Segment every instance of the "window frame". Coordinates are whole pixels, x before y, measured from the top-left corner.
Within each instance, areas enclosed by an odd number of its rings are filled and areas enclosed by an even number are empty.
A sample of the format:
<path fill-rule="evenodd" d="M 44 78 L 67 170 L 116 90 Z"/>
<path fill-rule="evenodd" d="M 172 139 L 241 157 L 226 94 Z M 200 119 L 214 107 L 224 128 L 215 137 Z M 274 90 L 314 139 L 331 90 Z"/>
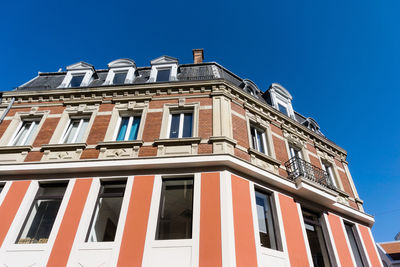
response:
<path fill-rule="evenodd" d="M 26 122 L 32 122 L 32 123 L 25 136 L 23 140 L 22 144 L 18 145 L 19 146 L 23 146 L 32 144 L 37 134 L 40 129 L 42 117 L 38 117 L 36 118 L 22 118 L 12 136 L 11 137 L 9 143 L 8 141 L 8 146 L 15 146 L 15 143 L 19 134 L 22 134 L 21 130 Z M 32 136 L 31 134 L 33 130 L 34 130 L 35 126 L 36 124 L 36 128 L 35 131 Z M 28 140 L 28 137 L 31 135 L 31 140 Z"/>
<path fill-rule="evenodd" d="M 164 104 L 163 109 L 162 121 L 161 125 L 160 134 L 160 139 L 172 139 L 168 136 L 170 136 L 171 116 L 169 115 L 173 113 L 188 112 L 192 112 L 192 134 L 191 138 L 199 137 L 198 136 L 199 118 L 200 102 L 193 102 L 185 103 L 185 99 L 179 99 L 179 103 L 175 104 L 169 103 Z"/>
<path fill-rule="evenodd" d="M 155 70 L 156 68 L 155 78 L 155 82 L 167 82 L 171 81 L 172 73 L 172 66 L 167 66 L 163 67 L 156 67 Z M 166 71 L 164 70 L 169 70 L 169 73 L 168 80 L 158 81 L 158 76 L 160 71 Z"/>
<path fill-rule="evenodd" d="M 250 144 L 251 144 L 252 148 L 263 154 L 269 155 L 271 154 L 270 150 L 270 146 L 268 144 L 266 134 L 266 129 L 263 130 L 262 128 L 258 127 L 252 123 L 250 123 L 250 137 L 252 141 Z M 263 141 L 263 148 L 264 152 L 260 151 L 258 139 L 257 133 L 260 133 Z M 253 129 L 254 131 L 254 132 L 256 140 L 253 139 Z M 256 147 L 254 145 L 255 143 Z"/>
<path fill-rule="evenodd" d="M 81 73 L 77 73 L 71 74 L 71 78 L 68 83 L 67 87 L 70 88 L 76 88 L 81 87 L 84 81 L 86 74 L 85 72 Z M 82 79 L 79 85 L 77 86 L 72 86 L 71 84 L 74 78 L 75 77 L 79 77 L 77 76 L 82 77 Z"/>
<path fill-rule="evenodd" d="M 367 256 L 363 245 L 362 242 L 360 234 L 358 231 L 358 227 L 353 223 L 349 221 L 342 219 L 344 233 L 349 247 L 352 258 L 353 259 L 355 264 L 357 264 L 353 250 L 348 234 L 347 235 L 346 225 L 350 227 L 356 244 L 359 255 L 363 265 L 363 267 L 365 267 L 369 266 Z"/>
<path fill-rule="evenodd" d="M 76 140 L 80 133 L 84 120 L 88 120 L 86 128 L 82 134 L 82 141 L 81 139 L 79 143 L 83 143 L 85 140 L 85 135 L 90 128 L 90 124 L 91 118 L 90 116 L 83 116 L 75 117 L 77 116 L 74 116 L 70 117 L 66 126 L 64 129 L 60 139 L 59 144 L 77 144 Z M 75 120 L 79 120 L 79 124 L 76 132 L 74 137 L 73 137 L 72 141 L 67 143 L 65 142 L 70 128 L 70 126 L 72 131 L 73 124 L 72 126 L 73 121 L 77 121 Z"/>
<path fill-rule="evenodd" d="M 168 134 L 167 138 L 171 139 L 176 138 L 189 138 L 194 136 L 194 122 L 195 124 L 194 117 L 194 112 L 193 110 L 185 109 L 180 109 L 176 110 L 174 109 L 169 112 L 168 124 L 167 133 Z M 192 136 L 186 137 L 182 137 L 183 133 L 183 130 L 185 126 L 184 121 L 184 114 L 188 114 L 189 112 L 192 116 L 191 135 Z M 179 114 L 180 116 L 179 124 L 178 137 L 170 137 L 171 133 L 172 115 L 176 115 L 174 114 Z"/>
<path fill-rule="evenodd" d="M 135 112 L 131 114 L 120 114 L 123 112 L 121 112 L 118 117 L 117 122 L 114 133 L 113 134 L 112 141 L 120 142 L 123 141 L 134 141 L 139 140 L 139 135 L 142 125 L 143 121 L 142 114 L 140 114 L 137 112 Z M 132 124 L 134 120 L 135 117 L 140 117 L 140 120 L 139 125 L 137 129 L 136 139 L 132 140 L 130 140 L 128 139 L 131 131 L 132 130 L 132 126 L 127 128 L 127 130 L 124 137 L 124 140 L 117 140 L 117 139 L 120 129 L 122 121 L 122 117 L 123 119 L 125 117 L 129 117 L 128 126 Z"/>
<path fill-rule="evenodd" d="M 332 183 L 336 188 L 338 187 L 337 184 L 336 180 L 337 180 L 335 173 L 334 167 L 333 164 L 325 160 L 321 160 L 321 166 L 324 171 L 327 172 L 328 176 L 328 177 Z"/>

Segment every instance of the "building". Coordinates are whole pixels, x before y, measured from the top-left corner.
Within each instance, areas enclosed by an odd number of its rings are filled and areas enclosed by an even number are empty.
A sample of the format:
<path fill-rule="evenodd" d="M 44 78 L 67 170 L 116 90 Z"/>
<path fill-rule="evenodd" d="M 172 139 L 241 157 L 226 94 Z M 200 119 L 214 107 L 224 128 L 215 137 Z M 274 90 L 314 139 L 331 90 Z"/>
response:
<path fill-rule="evenodd" d="M 380 256 L 382 260 L 383 264 L 384 267 L 399 267 L 400 265 L 400 233 L 397 233 L 395 237 L 395 241 L 393 241 L 377 243 L 377 248 Z"/>
<path fill-rule="evenodd" d="M 88 63 L 81 62 L 68 66 L 65 71 L 43 73 L 12 91 L 3 92 L 1 105 L 0 144 L 0 263 L 4 266 L 172 266 L 177 267 L 202 266 L 382 266 L 370 229 L 374 222 L 373 217 L 365 213 L 351 176 L 346 159 L 347 152 L 324 136 L 317 122 L 294 111 L 291 94 L 280 84 L 272 84 L 264 93 L 250 80 L 240 78 L 217 63 L 203 63 L 203 50 L 194 49 L 194 64 L 180 64 L 176 58 L 164 56 L 151 60 L 151 67 L 137 67 L 132 59 L 120 59 L 109 63 L 107 69 L 98 70 Z"/>

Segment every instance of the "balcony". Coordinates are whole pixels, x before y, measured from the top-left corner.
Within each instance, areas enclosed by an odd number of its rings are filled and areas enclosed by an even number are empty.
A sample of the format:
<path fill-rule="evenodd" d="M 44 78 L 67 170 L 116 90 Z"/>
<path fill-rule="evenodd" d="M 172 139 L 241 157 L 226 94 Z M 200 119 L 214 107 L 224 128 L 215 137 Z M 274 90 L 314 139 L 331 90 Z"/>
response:
<path fill-rule="evenodd" d="M 310 181 L 319 185 L 323 187 L 335 190 L 336 189 L 332 181 L 327 172 L 313 165 L 298 157 L 293 157 L 284 164 L 288 172 L 288 177 L 293 180 L 300 178 Z"/>

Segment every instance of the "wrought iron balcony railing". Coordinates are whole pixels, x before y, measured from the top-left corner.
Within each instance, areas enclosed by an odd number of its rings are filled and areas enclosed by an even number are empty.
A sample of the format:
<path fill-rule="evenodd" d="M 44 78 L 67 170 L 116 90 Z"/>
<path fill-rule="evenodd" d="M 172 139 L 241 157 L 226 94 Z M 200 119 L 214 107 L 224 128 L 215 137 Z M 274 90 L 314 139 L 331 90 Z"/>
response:
<path fill-rule="evenodd" d="M 327 172 L 322 169 L 315 166 L 298 157 L 293 157 L 284 164 L 288 172 L 290 179 L 295 179 L 300 176 L 304 178 L 312 181 L 320 185 L 331 189 L 335 189 L 335 187 L 332 182 L 332 181 Z"/>

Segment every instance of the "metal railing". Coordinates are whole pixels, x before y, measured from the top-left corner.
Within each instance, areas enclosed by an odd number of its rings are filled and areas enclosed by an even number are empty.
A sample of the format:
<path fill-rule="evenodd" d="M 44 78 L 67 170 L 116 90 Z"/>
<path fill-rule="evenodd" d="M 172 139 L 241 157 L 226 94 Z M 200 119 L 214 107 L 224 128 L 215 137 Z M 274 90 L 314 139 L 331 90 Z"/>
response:
<path fill-rule="evenodd" d="M 298 157 L 293 157 L 284 164 L 288 172 L 289 178 L 293 180 L 301 176 L 316 183 L 328 188 L 333 189 L 335 188 L 327 172 L 322 169 L 315 166 Z"/>

